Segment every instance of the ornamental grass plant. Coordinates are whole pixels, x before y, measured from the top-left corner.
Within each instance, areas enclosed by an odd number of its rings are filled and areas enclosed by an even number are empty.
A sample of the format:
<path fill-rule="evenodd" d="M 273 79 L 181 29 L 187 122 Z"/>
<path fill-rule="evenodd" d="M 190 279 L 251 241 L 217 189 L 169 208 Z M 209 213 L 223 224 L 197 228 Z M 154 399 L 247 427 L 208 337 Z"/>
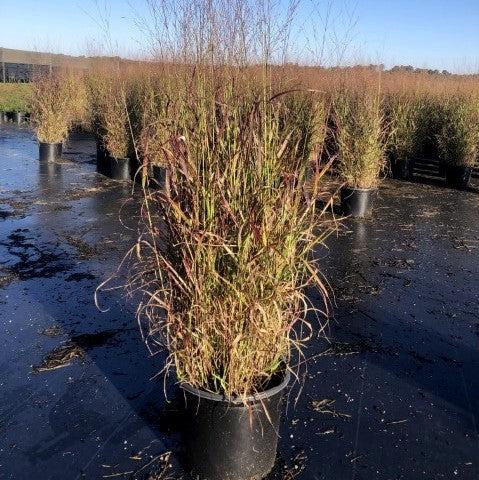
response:
<path fill-rule="evenodd" d="M 31 121 L 39 141 L 46 143 L 59 143 L 64 141 L 67 136 L 72 125 L 76 119 L 83 115 L 83 109 L 86 105 L 85 99 L 81 96 L 83 80 L 80 75 L 76 72 L 65 69 L 58 69 L 51 72 L 37 75 L 32 83 L 31 108 Z"/>
<path fill-rule="evenodd" d="M 288 69 L 272 61 L 272 56 L 283 55 L 291 12 L 282 10 L 273 18 L 271 7 L 262 1 L 250 3 L 241 0 L 232 2 L 184 2 L 179 10 L 176 2 L 168 2 L 150 12 L 155 24 L 170 25 L 166 38 L 160 30 L 154 43 L 164 60 L 153 82 L 146 83 L 138 148 L 149 163 L 163 166 L 167 172 L 164 189 L 151 189 L 145 184 L 139 239 L 128 255 L 131 265 L 129 286 L 131 295 L 142 294 L 137 315 L 148 346 L 163 346 L 168 354 L 165 371 L 174 370 L 179 383 L 248 403 L 246 397 L 269 388 L 286 370 L 294 371 L 309 337 L 324 329 L 329 296 L 314 252 L 333 228 L 316 209 L 316 199 L 323 182 L 318 160 L 324 143 L 326 109 L 324 96 L 314 88 L 294 85 L 286 79 Z M 314 288 L 320 294 L 309 300 Z"/>
<path fill-rule="evenodd" d="M 138 154 L 144 165 L 157 165 L 162 166 L 162 151 L 170 135 L 169 128 L 173 120 L 167 116 L 168 106 L 168 98 L 162 94 L 162 81 L 166 81 L 165 77 L 159 78 L 158 76 L 148 75 L 141 84 L 137 85 L 135 102 L 134 100 L 136 116 L 134 124 L 134 136 Z"/>
<path fill-rule="evenodd" d="M 93 103 L 95 111 L 93 120 L 96 129 L 105 147 L 111 156 L 116 159 L 128 157 L 131 151 L 132 141 L 132 135 L 128 112 L 128 104 L 129 86 L 128 77 L 122 73 L 121 69 L 117 68 L 107 72 L 98 72 L 93 80 L 90 81 L 90 88 L 94 88 L 90 92 L 90 98 Z"/>
<path fill-rule="evenodd" d="M 440 106 L 446 93 L 438 93 L 427 90 L 420 95 L 417 113 L 417 132 L 415 141 L 417 153 L 419 157 L 430 159 L 438 157 L 438 152 L 437 135 L 441 129 L 441 123 Z"/>
<path fill-rule="evenodd" d="M 400 160 L 408 160 L 414 157 L 417 151 L 417 132 L 418 116 L 420 105 L 418 98 L 413 92 L 396 92 L 386 94 L 383 102 L 386 136 L 386 151 L 389 159 L 393 161 Z"/>
<path fill-rule="evenodd" d="M 375 188 L 378 184 L 385 162 L 384 126 L 380 91 L 372 87 L 359 87 L 353 90 L 344 86 L 334 95 L 333 104 L 333 114 L 334 132 L 338 157 L 338 171 L 341 177 L 350 188 L 365 189 Z"/>
<path fill-rule="evenodd" d="M 29 109 L 31 90 L 31 85 L 28 83 L 0 83 L 0 112 L 23 112 L 28 113 Z"/>
<path fill-rule="evenodd" d="M 439 157 L 440 161 L 449 166 L 457 166 L 472 167 L 476 166 L 478 162 L 479 142 L 479 98 L 471 94 L 462 94 L 460 93 L 451 95 L 441 99 L 441 103 L 437 105 L 440 122 L 439 130 L 436 136 Z"/>
<path fill-rule="evenodd" d="M 322 330 L 321 318 L 327 307 L 327 291 L 314 256 L 314 250 L 329 232 L 317 212 L 314 191 L 309 200 L 305 199 L 307 172 L 324 139 L 319 113 L 324 111 L 311 94 L 276 92 L 271 85 L 243 84 L 234 78 L 193 71 L 187 83 L 171 82 L 171 90 L 162 92 L 169 100 L 164 112 L 164 122 L 156 124 L 163 139 L 153 161 L 165 166 L 168 173 L 165 191 L 147 192 L 143 208 L 144 228 L 130 255 L 134 260 L 130 286 L 132 292 L 141 291 L 144 296 L 138 310 L 140 324 L 147 320 L 147 338 L 165 346 L 169 354 L 167 368 L 174 367 L 179 382 L 230 398 L 242 398 L 267 388 L 273 377 L 290 367 L 293 351 L 301 352 L 305 342 L 315 330 L 310 314 L 316 313 Z M 317 288 L 324 301 L 323 309 L 310 301 L 306 291 L 311 287 Z M 315 181 L 312 189 L 318 189 L 321 182 Z"/>

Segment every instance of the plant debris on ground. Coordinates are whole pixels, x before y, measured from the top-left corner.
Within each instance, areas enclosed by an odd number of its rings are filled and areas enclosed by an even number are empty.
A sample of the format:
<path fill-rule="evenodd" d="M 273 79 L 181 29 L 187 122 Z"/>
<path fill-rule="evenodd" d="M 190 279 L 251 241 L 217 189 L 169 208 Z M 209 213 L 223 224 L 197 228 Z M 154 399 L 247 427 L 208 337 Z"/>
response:
<path fill-rule="evenodd" d="M 47 354 L 39 364 L 32 367 L 32 371 L 35 373 L 49 371 L 65 367 L 71 364 L 74 359 L 80 358 L 84 358 L 84 352 L 78 345 L 73 342 L 69 342 L 61 346 L 57 347 Z"/>
<path fill-rule="evenodd" d="M 334 417 L 343 418 L 351 418 L 351 415 L 337 411 L 333 406 L 335 404 L 335 400 L 331 399 L 323 399 L 321 400 L 313 400 L 311 403 L 313 410 L 319 413 L 331 415 Z"/>
<path fill-rule="evenodd" d="M 104 345 L 117 335 L 120 330 L 106 330 L 101 332 L 91 333 L 87 333 L 74 336 L 64 344 L 55 348 L 46 355 L 39 364 L 33 366 L 32 371 L 36 373 L 59 369 L 71 365 L 72 361 L 79 358 L 84 358 L 86 350 Z M 52 329 L 54 334 L 56 331 L 51 328 L 43 331 L 44 335 L 46 330 L 52 337 Z"/>

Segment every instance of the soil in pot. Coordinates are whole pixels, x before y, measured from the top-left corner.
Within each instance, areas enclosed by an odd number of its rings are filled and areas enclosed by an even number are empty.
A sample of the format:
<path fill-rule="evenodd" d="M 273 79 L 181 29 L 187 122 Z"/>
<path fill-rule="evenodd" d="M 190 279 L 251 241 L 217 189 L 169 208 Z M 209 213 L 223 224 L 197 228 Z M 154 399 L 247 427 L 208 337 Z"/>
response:
<path fill-rule="evenodd" d="M 445 166 L 444 171 L 445 169 L 446 183 L 451 187 L 459 189 L 467 189 L 471 177 L 472 171 L 472 167 L 466 166 Z"/>
<path fill-rule="evenodd" d="M 398 159 L 396 160 L 392 160 L 391 163 L 392 174 L 393 178 L 401 180 L 410 180 L 413 178 L 414 162 L 412 159 Z"/>
<path fill-rule="evenodd" d="M 351 216 L 359 218 L 369 217 L 372 213 L 372 209 L 377 190 L 373 189 L 358 189 L 347 187 L 343 187 L 341 190 L 341 207 L 343 215 L 347 216 Z"/>
<path fill-rule="evenodd" d="M 184 437 L 185 455 L 185 464 L 187 471 L 200 480 L 258 480 L 264 478 L 273 468 L 276 458 L 277 446 L 284 393 L 291 375 L 288 373 L 276 379 L 276 383 L 264 392 L 249 398 L 247 406 L 240 400 L 229 402 L 219 395 L 209 393 L 183 385 L 186 405 L 186 417 Z"/>
<path fill-rule="evenodd" d="M 62 143 L 51 143 L 39 142 L 39 160 L 42 162 L 52 162 L 61 158 L 62 152 Z"/>

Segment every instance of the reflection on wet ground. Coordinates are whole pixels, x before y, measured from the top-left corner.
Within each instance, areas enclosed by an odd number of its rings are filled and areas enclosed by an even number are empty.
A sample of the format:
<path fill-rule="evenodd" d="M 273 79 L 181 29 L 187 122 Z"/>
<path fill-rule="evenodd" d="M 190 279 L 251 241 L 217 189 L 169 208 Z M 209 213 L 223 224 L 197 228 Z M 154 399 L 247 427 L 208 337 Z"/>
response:
<path fill-rule="evenodd" d="M 367 221 L 347 221 L 329 241 L 329 250 L 318 252 L 335 293 L 335 312 L 329 327 L 329 341 L 315 340 L 305 353 L 310 360 L 301 396 L 297 385 L 292 388 L 280 440 L 278 465 L 270 479 L 423 479 L 479 478 L 479 221 L 479 195 L 473 192 L 458 192 L 436 185 L 386 181 L 381 191 L 374 219 Z M 61 162 L 42 167 L 37 161 L 37 144 L 28 129 L 2 125 L 0 129 L 0 367 L 0 479 L 166 478 L 161 472 L 178 458 L 180 418 L 173 390 L 168 384 L 171 403 L 165 401 L 161 379 L 151 380 L 162 367 L 162 356 L 149 357 L 136 327 L 133 308 L 114 291 L 100 299 L 107 312 L 99 313 L 93 302 L 94 288 L 114 271 L 122 255 L 134 241 L 136 197 L 131 195 L 131 186 L 115 183 L 95 173 L 95 144 L 87 137 L 76 136 Z"/>

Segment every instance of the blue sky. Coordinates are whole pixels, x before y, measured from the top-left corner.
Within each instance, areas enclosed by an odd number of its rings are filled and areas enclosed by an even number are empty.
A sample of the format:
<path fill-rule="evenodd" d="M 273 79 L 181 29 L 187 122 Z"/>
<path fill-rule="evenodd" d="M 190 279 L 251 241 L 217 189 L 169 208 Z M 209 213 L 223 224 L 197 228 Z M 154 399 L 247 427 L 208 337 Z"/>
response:
<path fill-rule="evenodd" d="M 477 69 L 479 62 L 479 0 L 362 0 L 357 3 L 358 27 L 358 45 L 373 57 L 383 58 L 389 63 L 413 64 L 417 66 L 426 65 L 454 70 L 465 68 Z"/>
<path fill-rule="evenodd" d="M 479 0 L 300 0 L 292 36 L 294 40 L 296 56 L 312 61 L 362 63 L 408 64 L 457 71 L 479 71 Z M 145 0 L 0 0 L 0 46 L 12 48 L 43 50 L 77 54 L 91 53 L 105 47 L 107 42 L 101 20 L 108 18 L 111 41 L 110 48 L 124 55 L 133 55 L 147 51 L 149 43 L 135 24 L 135 10 L 141 14 L 146 13 Z M 275 0 L 283 3 L 288 0 Z M 97 5 L 103 13 L 99 14 Z"/>

